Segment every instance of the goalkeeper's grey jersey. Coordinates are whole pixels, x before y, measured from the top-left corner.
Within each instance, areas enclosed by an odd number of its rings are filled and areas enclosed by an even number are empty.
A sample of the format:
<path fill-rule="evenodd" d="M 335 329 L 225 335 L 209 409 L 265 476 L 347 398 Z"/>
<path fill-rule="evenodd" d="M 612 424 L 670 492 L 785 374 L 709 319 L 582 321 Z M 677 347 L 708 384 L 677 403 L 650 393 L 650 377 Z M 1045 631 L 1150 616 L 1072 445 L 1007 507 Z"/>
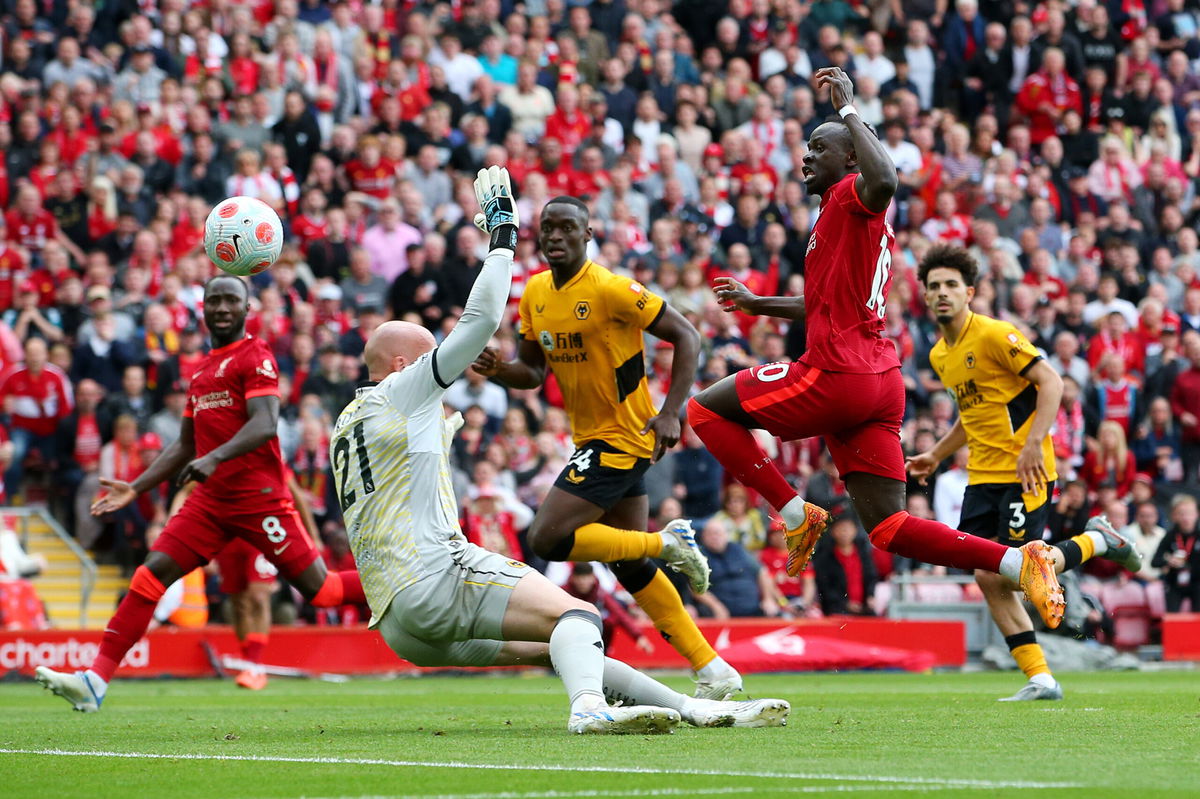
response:
<path fill-rule="evenodd" d="M 336 421 L 329 448 L 338 498 L 344 514 L 347 533 L 375 625 L 399 591 L 446 568 L 466 542 L 460 528 L 458 510 L 451 484 L 441 398 L 445 390 L 478 355 L 497 329 L 508 298 L 513 252 L 497 249 L 488 255 L 458 323 L 440 346 L 376 384 L 361 387 Z"/>

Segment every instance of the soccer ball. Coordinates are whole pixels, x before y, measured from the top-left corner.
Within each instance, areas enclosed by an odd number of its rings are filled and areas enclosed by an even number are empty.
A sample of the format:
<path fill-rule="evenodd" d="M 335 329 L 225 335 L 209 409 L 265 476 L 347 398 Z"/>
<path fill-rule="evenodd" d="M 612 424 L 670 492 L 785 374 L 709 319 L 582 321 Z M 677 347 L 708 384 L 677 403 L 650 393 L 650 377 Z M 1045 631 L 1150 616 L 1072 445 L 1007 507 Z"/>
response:
<path fill-rule="evenodd" d="M 209 259 L 227 273 L 240 276 L 256 274 L 270 267 L 280 257 L 283 241 L 283 230 L 280 218 L 270 206 L 258 199 L 244 196 L 235 196 L 222 201 L 209 214 L 205 223 L 204 246 Z"/>

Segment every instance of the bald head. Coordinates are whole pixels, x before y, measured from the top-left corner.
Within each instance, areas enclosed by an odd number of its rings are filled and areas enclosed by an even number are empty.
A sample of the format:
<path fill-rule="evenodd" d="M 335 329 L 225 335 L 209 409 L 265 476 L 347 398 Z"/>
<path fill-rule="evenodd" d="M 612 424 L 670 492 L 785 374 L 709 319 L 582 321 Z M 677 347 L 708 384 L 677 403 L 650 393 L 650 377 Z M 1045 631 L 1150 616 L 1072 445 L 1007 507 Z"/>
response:
<path fill-rule="evenodd" d="M 433 349 L 436 343 L 432 334 L 422 326 L 402 321 L 388 321 L 378 326 L 367 341 L 364 351 L 364 358 L 371 380 L 381 380 L 393 372 L 400 371 L 425 353 Z"/>

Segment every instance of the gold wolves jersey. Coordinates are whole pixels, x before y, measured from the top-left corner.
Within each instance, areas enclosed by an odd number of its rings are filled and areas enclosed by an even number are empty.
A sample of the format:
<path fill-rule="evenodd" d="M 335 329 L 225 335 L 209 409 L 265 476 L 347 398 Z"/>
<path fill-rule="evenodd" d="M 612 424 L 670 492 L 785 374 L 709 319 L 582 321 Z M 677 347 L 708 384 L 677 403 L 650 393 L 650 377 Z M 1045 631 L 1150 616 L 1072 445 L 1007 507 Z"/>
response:
<path fill-rule="evenodd" d="M 653 325 L 665 310 L 664 301 L 633 280 L 617 276 L 590 259 L 566 285 L 556 289 L 550 270 L 530 278 L 520 302 L 520 333 L 525 340 L 538 343 L 562 390 L 576 445 L 599 439 L 628 454 L 645 458 L 653 453 L 654 435 L 640 433 L 646 422 L 657 413 L 651 401 L 645 373 L 642 331 Z"/>
<path fill-rule="evenodd" d="M 1019 483 L 1016 472 L 1017 460 L 1029 432 L 1037 402 L 1037 387 L 1022 377 L 1041 357 L 1031 343 L 1010 323 L 971 313 L 955 345 L 949 347 L 943 338 L 931 350 L 930 361 L 945 387 L 955 398 L 967 437 L 969 450 L 968 483 Z M 1051 440 L 1048 435 L 1042 443 L 1044 460 L 1050 480 L 1056 479 L 1055 460 Z"/>

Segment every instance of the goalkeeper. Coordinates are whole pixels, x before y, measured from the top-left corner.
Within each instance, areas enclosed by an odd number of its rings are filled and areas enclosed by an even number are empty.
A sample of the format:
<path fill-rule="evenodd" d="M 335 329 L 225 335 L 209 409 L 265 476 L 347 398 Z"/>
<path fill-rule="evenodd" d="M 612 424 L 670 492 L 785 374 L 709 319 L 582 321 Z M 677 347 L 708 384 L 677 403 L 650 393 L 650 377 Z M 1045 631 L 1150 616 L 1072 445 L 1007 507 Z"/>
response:
<path fill-rule="evenodd" d="M 373 615 L 370 623 L 398 655 L 422 666 L 554 665 L 570 697 L 569 731 L 577 733 L 625 733 L 668 732 L 682 719 L 701 726 L 778 726 L 785 721 L 789 705 L 781 700 L 723 702 L 685 697 L 603 654 L 602 623 L 595 607 L 572 597 L 526 565 L 468 543 L 459 528 L 446 453 L 456 425 L 442 418 L 442 397 L 447 387 L 478 355 L 499 324 L 509 292 L 518 222 L 507 171 L 494 166 L 480 172 L 474 187 L 483 210 L 475 222 L 491 236 L 490 250 L 457 325 L 439 347 L 425 328 L 396 320 L 380 326 L 367 341 L 364 358 L 372 382 L 361 387 L 337 420 L 331 441 L 331 460 L 349 539 Z M 624 704 L 609 708 L 605 695 Z"/>

